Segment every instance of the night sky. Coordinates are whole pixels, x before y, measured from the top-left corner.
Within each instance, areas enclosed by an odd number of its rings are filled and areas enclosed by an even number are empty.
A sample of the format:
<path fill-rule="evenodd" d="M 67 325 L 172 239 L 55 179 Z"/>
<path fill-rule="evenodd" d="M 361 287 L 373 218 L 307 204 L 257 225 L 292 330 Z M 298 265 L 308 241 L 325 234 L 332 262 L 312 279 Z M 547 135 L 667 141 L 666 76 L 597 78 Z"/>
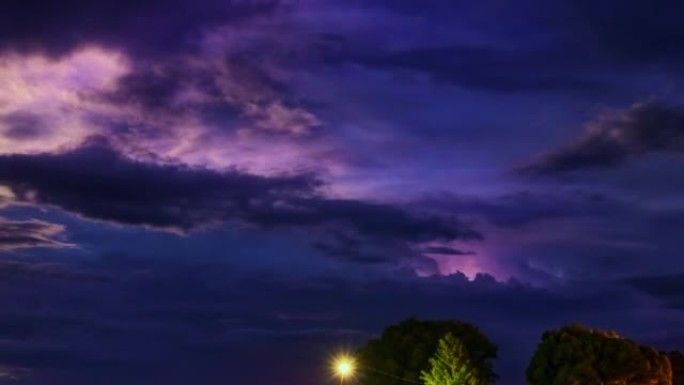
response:
<path fill-rule="evenodd" d="M 162 384 L 329 385 L 328 359 L 342 349 L 353 349 L 403 318 L 457 319 L 476 324 L 500 347 L 496 368 L 502 385 L 524 385 L 524 371 L 544 330 L 575 322 L 608 329 L 663 350 L 684 349 L 684 25 L 684 1 L 484 0 L 62 0 L 3 0 L 0 4 L 0 383 L 23 385 Z"/>

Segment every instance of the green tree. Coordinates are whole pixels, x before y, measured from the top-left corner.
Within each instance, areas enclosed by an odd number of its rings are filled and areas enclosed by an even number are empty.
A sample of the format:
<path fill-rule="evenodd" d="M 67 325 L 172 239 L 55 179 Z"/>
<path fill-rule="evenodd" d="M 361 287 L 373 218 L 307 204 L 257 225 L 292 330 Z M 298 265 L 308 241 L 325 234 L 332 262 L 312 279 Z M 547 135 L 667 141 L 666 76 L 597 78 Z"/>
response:
<path fill-rule="evenodd" d="M 527 370 L 527 378 L 530 385 L 629 385 L 634 384 L 671 385 L 672 371 L 667 356 L 650 348 L 641 346 L 630 340 L 621 337 L 615 332 L 588 328 L 581 325 L 573 325 L 545 333 Z"/>
<path fill-rule="evenodd" d="M 468 352 L 462 342 L 451 333 L 447 333 L 439 342 L 437 351 L 434 357 L 429 359 L 431 367 L 429 371 L 422 371 L 421 376 L 426 385 L 479 385 L 480 376 L 478 374 L 470 359 Z"/>
<path fill-rule="evenodd" d="M 482 380 L 480 384 L 493 384 L 496 378 L 492 366 L 497 354 L 497 347 L 475 326 L 458 321 L 423 321 L 412 318 L 388 327 L 379 338 L 371 340 L 357 352 L 357 361 L 359 365 L 360 385 L 407 385 L 409 381 L 421 383 L 421 372 L 430 370 L 430 360 L 436 352 L 440 339 L 450 333 L 461 342 L 469 357 L 473 366 Z"/>

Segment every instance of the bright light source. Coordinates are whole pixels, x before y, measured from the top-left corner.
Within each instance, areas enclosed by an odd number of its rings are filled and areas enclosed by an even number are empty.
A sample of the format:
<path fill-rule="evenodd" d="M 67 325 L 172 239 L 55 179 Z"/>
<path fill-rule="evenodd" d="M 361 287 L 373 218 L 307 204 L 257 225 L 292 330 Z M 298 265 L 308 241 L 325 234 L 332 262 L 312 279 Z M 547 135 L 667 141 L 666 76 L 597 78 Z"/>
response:
<path fill-rule="evenodd" d="M 339 374 L 343 376 L 346 376 L 350 374 L 352 370 L 351 364 L 348 362 L 344 361 L 339 363 L 337 369 Z"/>
<path fill-rule="evenodd" d="M 355 367 L 353 359 L 347 356 L 341 356 L 336 359 L 334 366 L 337 375 L 343 378 L 349 377 L 353 374 Z"/>

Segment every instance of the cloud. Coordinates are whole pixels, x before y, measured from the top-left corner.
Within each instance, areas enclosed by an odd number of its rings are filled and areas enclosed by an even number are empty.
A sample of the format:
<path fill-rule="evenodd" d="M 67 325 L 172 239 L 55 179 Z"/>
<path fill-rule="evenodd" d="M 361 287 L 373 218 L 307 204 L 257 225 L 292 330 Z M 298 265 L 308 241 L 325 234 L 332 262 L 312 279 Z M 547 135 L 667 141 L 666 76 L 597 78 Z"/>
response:
<path fill-rule="evenodd" d="M 282 200 L 297 195 L 309 195 L 320 182 L 308 175 L 273 177 L 262 177 L 234 171 L 219 172 L 182 166 L 153 164 L 132 160 L 118 153 L 102 141 L 92 140 L 82 147 L 62 154 L 8 155 L 0 157 L 0 180 L 11 189 L 19 201 L 58 206 L 89 218 L 105 220 L 130 225 L 145 225 L 153 227 L 187 230 L 235 218 L 245 217 L 250 210 L 256 210 L 259 205 L 273 206 Z"/>
<path fill-rule="evenodd" d="M 606 114 L 588 123 L 584 134 L 569 144 L 543 154 L 534 161 L 518 170 L 522 174 L 535 176 L 554 175 L 594 168 L 613 168 L 623 165 L 630 159 L 652 153 L 666 153 L 680 155 L 684 153 L 684 107 L 671 105 L 656 101 L 650 101 L 635 104 L 626 110 Z"/>
<path fill-rule="evenodd" d="M 349 59 L 371 68 L 411 71 L 428 75 L 437 82 L 450 83 L 469 88 L 508 93 L 523 92 L 551 92 L 555 91 L 574 92 L 608 92 L 613 90 L 608 84 L 574 73 L 575 68 L 560 55 L 547 51 L 542 52 L 506 49 L 490 46 L 473 46 L 454 44 L 446 46 L 432 47 L 427 45 L 392 51 L 377 51 L 356 56 L 352 55 Z"/>
<path fill-rule="evenodd" d="M 683 59 L 684 30 L 676 15 L 684 11 L 682 3 L 676 0 L 661 0 L 648 5 L 638 0 L 630 0 L 622 2 L 619 8 L 607 3 L 598 4 L 588 0 L 569 0 L 569 11 L 579 16 L 572 19 L 572 23 L 569 27 L 576 33 L 571 40 L 576 45 L 582 45 L 604 55 L 608 54 L 620 60 L 636 63 L 674 61 Z"/>
<path fill-rule="evenodd" d="M 249 53 L 253 45 L 235 46 L 235 42 L 221 46 L 221 53 L 196 47 L 199 52 L 189 49 L 163 58 L 141 59 L 110 48 L 94 45 L 83 46 L 57 57 L 36 53 L 0 52 L 0 83 L 11 85 L 0 90 L 0 154 L 59 152 L 76 147 L 88 137 L 94 135 L 106 136 L 118 150 L 132 157 L 156 156 L 174 159 L 185 163 L 208 166 L 222 169 L 237 164 L 271 172 L 301 163 L 302 139 L 311 136 L 324 124 L 314 112 L 283 89 L 284 81 L 278 78 L 283 59 L 276 53 L 265 58 L 253 58 Z M 245 32 L 239 29 L 223 31 L 218 35 L 234 33 L 241 37 Z M 279 156 L 263 156 L 264 148 L 271 152 L 277 152 Z M 260 153 L 259 157 L 252 156 L 255 151 Z"/>
<path fill-rule="evenodd" d="M 425 242 L 480 239 L 481 235 L 451 216 L 447 217 L 410 211 L 398 205 L 326 197 L 320 190 L 322 182 L 309 173 L 271 176 L 260 176 L 236 170 L 220 171 L 152 161 L 143 162 L 131 159 L 117 152 L 105 141 L 92 139 L 78 149 L 58 154 L 14 155 L 0 156 L 0 182 L 9 188 L 16 201 L 30 204 L 55 206 L 87 218 L 122 224 L 178 231 L 185 231 L 237 222 L 252 227 L 264 229 L 312 228 L 319 234 L 349 234 L 374 247 L 385 249 L 387 259 L 396 258 L 384 245 L 407 247 Z"/>
<path fill-rule="evenodd" d="M 649 295 L 662 301 L 668 306 L 677 309 L 684 309 L 684 274 L 672 274 L 668 275 L 635 277 L 625 280 L 625 283 Z"/>
<path fill-rule="evenodd" d="M 595 277 L 622 279 L 637 274 L 663 274 L 684 269 L 684 264 L 678 256 L 684 244 L 677 234 L 684 229 L 681 204 L 661 206 L 634 197 L 608 193 L 599 189 L 586 190 L 572 188 L 553 191 L 544 189 L 523 191 L 496 196 L 461 196 L 449 193 L 428 195 L 414 202 L 419 208 L 444 215 L 458 213 L 459 218 L 476 226 L 486 237 L 486 241 L 465 246 L 457 244 L 455 248 L 476 251 L 477 257 L 436 257 L 441 271 L 448 272 L 457 269 L 470 275 L 480 270 L 502 279 L 513 276 L 525 281 L 544 284 L 572 279 Z"/>
<path fill-rule="evenodd" d="M 566 53 L 569 61 L 628 63 L 638 64 L 680 60 L 683 54 L 684 30 L 677 16 L 684 8 L 678 0 L 660 0 L 654 3 L 647 4 L 639 0 L 625 0 L 618 9 L 611 3 L 597 4 L 589 0 L 562 0 L 551 3 L 537 0 L 523 0 L 515 5 L 506 4 L 493 0 L 487 0 L 475 3 L 459 2 L 446 3 L 439 0 L 429 0 L 419 4 L 401 0 L 374 0 L 363 4 L 379 6 L 404 15 L 420 15 L 431 20 L 446 22 L 456 20 L 480 33 L 467 36 L 473 40 L 483 36 L 496 36 L 499 40 L 514 39 L 519 36 L 533 40 L 541 34 Z"/>
<path fill-rule="evenodd" d="M 0 276 L 4 279 L 22 280 L 22 278 L 27 280 L 40 279 L 74 280 L 91 281 L 102 281 L 111 280 L 115 277 L 93 269 L 79 268 L 75 268 L 71 265 L 57 262 L 37 262 L 33 261 L 29 262 L 21 261 L 0 259 Z"/>
<path fill-rule="evenodd" d="M 253 104 L 247 105 L 244 113 L 251 118 L 255 120 L 255 127 L 267 132 L 280 133 L 287 133 L 296 136 L 300 136 L 310 134 L 313 129 L 322 125 L 322 122 L 312 113 L 302 108 L 289 108 L 278 102 L 274 102 L 264 106 L 260 106 Z M 249 134 L 255 129 L 246 129 L 241 132 Z"/>
<path fill-rule="evenodd" d="M 116 88 L 119 78 L 129 71 L 129 62 L 124 56 L 117 52 L 87 45 L 63 57 L 53 58 L 38 54 L 28 54 L 6 53 L 0 55 L 0 83 L 5 85 L 0 90 L 0 153 L 25 153 L 55 151 L 61 148 L 76 145 L 88 136 L 101 131 L 90 122 L 91 118 L 97 113 L 99 106 L 90 99 L 101 93 L 110 92 Z"/>
<path fill-rule="evenodd" d="M 13 192 L 8 187 L 0 185 L 0 208 L 4 208 L 7 204 L 10 204 L 15 201 L 15 196 Z"/>
<path fill-rule="evenodd" d="M 204 63 L 194 63 L 202 72 L 213 74 L 213 88 L 219 92 L 220 100 L 238 110 L 250 122 L 239 130 L 241 135 L 249 135 L 262 133 L 298 136 L 309 136 L 324 124 L 321 119 L 304 105 L 290 92 L 289 81 L 298 66 L 305 61 L 301 56 L 300 51 L 305 51 L 310 44 L 305 36 L 296 31 L 283 27 L 278 22 L 254 23 L 249 29 L 230 27 L 217 28 L 206 33 L 200 45 L 200 49 L 207 58 Z"/>
<path fill-rule="evenodd" d="M 225 51 L 220 55 L 213 53 L 202 53 L 199 60 L 196 56 L 181 56 L 163 63 L 156 62 L 142 66 L 121 79 L 116 90 L 102 95 L 103 100 L 131 110 L 134 116 L 141 117 L 145 124 L 158 127 L 164 123 L 178 126 L 187 125 L 187 118 L 195 117 L 202 125 L 196 129 L 209 132 L 213 130 L 227 132 L 235 131 L 244 139 L 251 135 L 266 134 L 300 137 L 308 136 L 323 124 L 317 115 L 295 100 L 282 89 L 287 86 L 272 71 L 271 66 L 285 72 L 282 58 L 276 53 L 266 58 L 250 58 L 243 47 L 222 46 Z M 175 119 L 160 119 L 161 114 Z M 227 34 L 233 31 L 222 31 Z M 179 119 L 185 115 L 185 120 Z"/>
<path fill-rule="evenodd" d="M 566 192 L 540 192 L 528 190 L 508 193 L 498 196 L 485 198 L 472 196 L 463 196 L 447 193 L 426 195 L 416 201 L 416 205 L 434 210 L 446 212 L 457 212 L 466 217 L 480 217 L 499 228 L 518 229 L 525 229 L 531 226 L 547 223 L 556 220 L 580 220 L 588 218 L 617 218 L 637 211 L 641 208 L 632 202 L 602 193 L 582 190 Z"/>
<path fill-rule="evenodd" d="M 427 247 L 423 250 L 424 253 L 454 256 L 474 255 L 477 253 L 470 251 L 465 251 L 457 249 L 451 247 L 439 246 L 433 246 Z"/>
<path fill-rule="evenodd" d="M 0 217 L 0 252 L 5 251 L 9 251 L 26 248 L 58 248 L 71 247 L 71 245 L 58 240 L 65 230 L 64 226 L 43 221 L 37 220 L 28 220 L 22 221 L 9 219 Z"/>
<path fill-rule="evenodd" d="M 41 137 L 45 132 L 47 127 L 41 117 L 27 112 L 19 112 L 15 113 L 11 113 L 1 118 L 0 123 L 4 128 L 4 135 L 7 139 L 20 141 L 33 139 Z"/>
<path fill-rule="evenodd" d="M 203 0 L 196 3 L 178 0 L 154 0 L 143 2 L 127 0 L 114 3 L 93 2 L 82 0 L 71 0 L 58 4 L 43 0 L 29 0 L 24 2 L 15 2 L 6 5 L 0 16 L 0 49 L 17 50 L 40 50 L 53 54 L 62 54 L 78 46 L 93 43 L 104 45 L 114 45 L 142 55 L 153 55 L 176 50 L 204 28 L 227 23 L 239 23 L 256 16 L 272 13 L 281 3 L 275 0 Z"/>
<path fill-rule="evenodd" d="M 5 381 L 17 381 L 24 378 L 31 373 L 30 371 L 24 368 L 19 367 L 15 367 L 0 365 L 0 380 L 4 382 Z"/>

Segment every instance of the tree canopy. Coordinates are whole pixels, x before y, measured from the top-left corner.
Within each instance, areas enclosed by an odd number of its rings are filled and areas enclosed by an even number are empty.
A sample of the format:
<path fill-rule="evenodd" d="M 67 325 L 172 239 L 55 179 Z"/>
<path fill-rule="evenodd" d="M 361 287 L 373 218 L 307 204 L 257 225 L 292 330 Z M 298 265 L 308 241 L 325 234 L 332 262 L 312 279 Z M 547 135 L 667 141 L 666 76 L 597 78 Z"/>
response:
<path fill-rule="evenodd" d="M 435 356 L 429 359 L 431 367 L 429 371 L 422 371 L 421 376 L 426 385 L 478 385 L 488 380 L 482 378 L 473 365 L 468 352 L 463 343 L 451 333 L 447 333 L 439 342 Z"/>
<path fill-rule="evenodd" d="M 669 360 L 666 355 L 658 352 L 652 348 L 640 346 L 632 341 L 621 337 L 615 332 L 588 328 L 581 325 L 571 325 L 558 330 L 546 331 L 527 370 L 527 378 L 530 385 L 626 385 L 633 384 L 670 385 L 672 380 L 672 372 Z"/>
<path fill-rule="evenodd" d="M 684 355 L 678 351 L 674 351 L 669 354 L 669 358 L 671 363 L 673 375 L 673 380 L 672 385 L 684 385 Z"/>
<path fill-rule="evenodd" d="M 458 321 L 424 321 L 411 318 L 386 328 L 380 338 L 371 340 L 357 352 L 361 384 L 366 385 L 406 385 L 410 382 L 422 383 L 421 372 L 431 370 L 430 358 L 434 357 L 440 341 L 449 333 L 461 343 L 470 360 L 475 371 L 481 380 L 478 384 L 492 384 L 496 378 L 492 365 L 497 353 L 497 347 L 475 326 Z"/>

